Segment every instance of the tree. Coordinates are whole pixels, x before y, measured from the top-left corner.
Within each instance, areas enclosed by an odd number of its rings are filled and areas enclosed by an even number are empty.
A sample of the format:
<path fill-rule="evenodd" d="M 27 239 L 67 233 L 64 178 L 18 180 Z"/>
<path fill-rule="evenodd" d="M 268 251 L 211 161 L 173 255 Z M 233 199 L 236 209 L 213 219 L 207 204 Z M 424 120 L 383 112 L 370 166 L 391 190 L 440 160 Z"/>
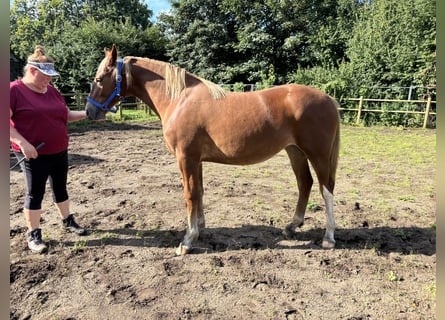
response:
<path fill-rule="evenodd" d="M 159 22 L 161 28 L 169 39 L 167 54 L 170 58 L 170 61 L 192 72 L 197 72 L 200 76 L 217 81 L 227 81 L 231 78 L 224 75 L 226 63 L 234 59 L 235 55 L 232 49 L 233 42 L 236 38 L 231 15 L 220 11 L 221 0 L 190 0 L 182 1 L 172 2 L 172 15 L 160 15 Z"/>
<path fill-rule="evenodd" d="M 409 86 L 415 84 L 427 85 L 434 81 L 432 78 L 435 55 L 435 0 L 416 0 L 408 2 L 393 0 L 376 0 L 364 6 L 359 19 L 355 25 L 351 40 L 348 45 L 347 55 L 353 68 L 356 72 L 354 82 L 362 86 L 388 86 L 392 85 L 403 86 Z"/>
<path fill-rule="evenodd" d="M 19 59 L 19 63 L 23 66 L 27 57 L 38 43 L 44 45 L 49 55 L 55 58 L 61 77 L 54 78 L 54 83 L 64 92 L 77 91 L 88 91 L 90 82 L 96 71 L 98 64 L 103 58 L 103 49 L 110 46 L 114 43 L 120 47 L 122 55 L 149 56 L 160 59 L 165 59 L 165 51 L 166 39 L 161 33 L 160 29 L 149 21 L 152 13 L 140 0 L 122 0 L 111 2 L 100 0 L 16 0 L 11 9 L 10 49 L 13 55 Z"/>
<path fill-rule="evenodd" d="M 286 82 L 289 74 L 298 68 L 326 64 L 337 65 L 343 57 L 352 26 L 351 19 L 351 10 L 358 6 L 355 0 L 324 0 L 320 1 L 304 0 L 295 1 L 291 0 L 180 0 L 173 3 L 172 16 L 161 16 L 162 27 L 171 41 L 168 52 L 170 61 L 214 81 L 235 82 L 256 82 L 272 76 L 280 83 Z M 269 75 L 270 70 L 274 70 L 274 75 Z"/>

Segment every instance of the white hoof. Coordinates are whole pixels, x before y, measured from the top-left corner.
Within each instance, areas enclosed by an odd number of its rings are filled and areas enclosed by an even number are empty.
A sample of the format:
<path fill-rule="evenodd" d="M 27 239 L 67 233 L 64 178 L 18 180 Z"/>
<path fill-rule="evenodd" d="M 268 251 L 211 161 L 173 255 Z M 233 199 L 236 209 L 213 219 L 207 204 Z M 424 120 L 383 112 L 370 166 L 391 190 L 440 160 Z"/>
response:
<path fill-rule="evenodd" d="M 182 244 L 182 242 L 181 242 L 176 250 L 176 255 L 178 255 L 179 256 L 188 254 L 191 250 L 192 248 L 188 246 Z"/>
<path fill-rule="evenodd" d="M 327 249 L 334 249 L 335 245 L 335 241 L 333 240 L 328 239 L 324 238 L 322 244 L 322 248 Z"/>

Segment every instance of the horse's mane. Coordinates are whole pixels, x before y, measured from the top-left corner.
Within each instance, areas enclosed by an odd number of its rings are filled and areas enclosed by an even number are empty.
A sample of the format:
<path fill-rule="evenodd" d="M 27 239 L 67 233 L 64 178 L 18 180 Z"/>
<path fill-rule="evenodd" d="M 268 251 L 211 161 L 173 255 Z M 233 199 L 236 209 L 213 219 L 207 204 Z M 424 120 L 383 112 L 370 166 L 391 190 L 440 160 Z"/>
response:
<path fill-rule="evenodd" d="M 135 57 L 125 57 L 124 59 L 126 80 L 128 85 L 131 85 L 132 81 L 131 68 L 132 64 L 126 62 L 132 59 L 136 59 L 146 61 L 150 63 L 158 65 L 165 68 L 165 74 L 166 94 L 169 95 L 172 100 L 178 98 L 182 92 L 186 89 L 186 74 L 198 80 L 204 84 L 207 88 L 212 98 L 216 100 L 224 98 L 226 95 L 226 91 L 220 86 L 210 81 L 197 76 L 188 72 L 184 69 L 173 65 L 169 63 L 152 59 L 147 58 Z"/>

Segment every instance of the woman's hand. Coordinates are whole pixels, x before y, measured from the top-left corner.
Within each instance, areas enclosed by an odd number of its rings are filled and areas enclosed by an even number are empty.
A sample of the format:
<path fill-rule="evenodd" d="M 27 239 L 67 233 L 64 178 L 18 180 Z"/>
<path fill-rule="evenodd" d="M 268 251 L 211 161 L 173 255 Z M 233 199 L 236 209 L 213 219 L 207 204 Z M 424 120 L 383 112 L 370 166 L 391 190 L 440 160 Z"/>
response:
<path fill-rule="evenodd" d="M 34 159 L 38 157 L 38 153 L 36 148 L 33 145 L 26 141 L 19 145 L 20 148 L 23 154 L 27 160 L 32 159 Z"/>

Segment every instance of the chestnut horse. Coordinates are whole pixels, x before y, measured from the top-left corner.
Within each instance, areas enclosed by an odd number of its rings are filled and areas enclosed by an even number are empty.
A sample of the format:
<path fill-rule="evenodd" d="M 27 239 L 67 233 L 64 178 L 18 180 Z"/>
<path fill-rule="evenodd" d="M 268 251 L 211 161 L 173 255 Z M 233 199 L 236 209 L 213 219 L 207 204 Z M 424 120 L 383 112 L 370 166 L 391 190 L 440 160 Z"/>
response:
<path fill-rule="evenodd" d="M 335 244 L 334 236 L 335 224 L 333 212 L 333 195 L 339 148 L 339 118 L 336 101 L 325 93 L 307 86 L 290 84 L 253 92 L 239 93 L 225 91 L 219 86 L 168 63 L 139 57 L 118 58 L 116 45 L 110 50 L 105 48 L 105 57 L 99 65 L 86 105 L 88 117 L 93 120 L 104 120 L 106 111 L 117 112 L 116 104 L 121 97 L 134 96 L 139 98 L 158 115 L 162 123 L 163 133 L 168 150 L 176 157 L 182 179 L 188 222 L 186 234 L 176 251 L 178 255 L 187 254 L 192 248 L 192 244 L 199 236 L 200 229 L 204 228 L 202 161 L 234 165 L 248 165 L 265 161 L 284 149 L 289 156 L 292 168 L 297 180 L 299 194 L 295 213 L 291 223 L 285 227 L 285 234 L 290 237 L 295 235 L 295 229 L 303 224 L 305 212 L 313 181 L 309 165 L 310 161 L 319 181 L 320 191 L 325 203 L 327 224 L 322 248 L 333 248 Z"/>

